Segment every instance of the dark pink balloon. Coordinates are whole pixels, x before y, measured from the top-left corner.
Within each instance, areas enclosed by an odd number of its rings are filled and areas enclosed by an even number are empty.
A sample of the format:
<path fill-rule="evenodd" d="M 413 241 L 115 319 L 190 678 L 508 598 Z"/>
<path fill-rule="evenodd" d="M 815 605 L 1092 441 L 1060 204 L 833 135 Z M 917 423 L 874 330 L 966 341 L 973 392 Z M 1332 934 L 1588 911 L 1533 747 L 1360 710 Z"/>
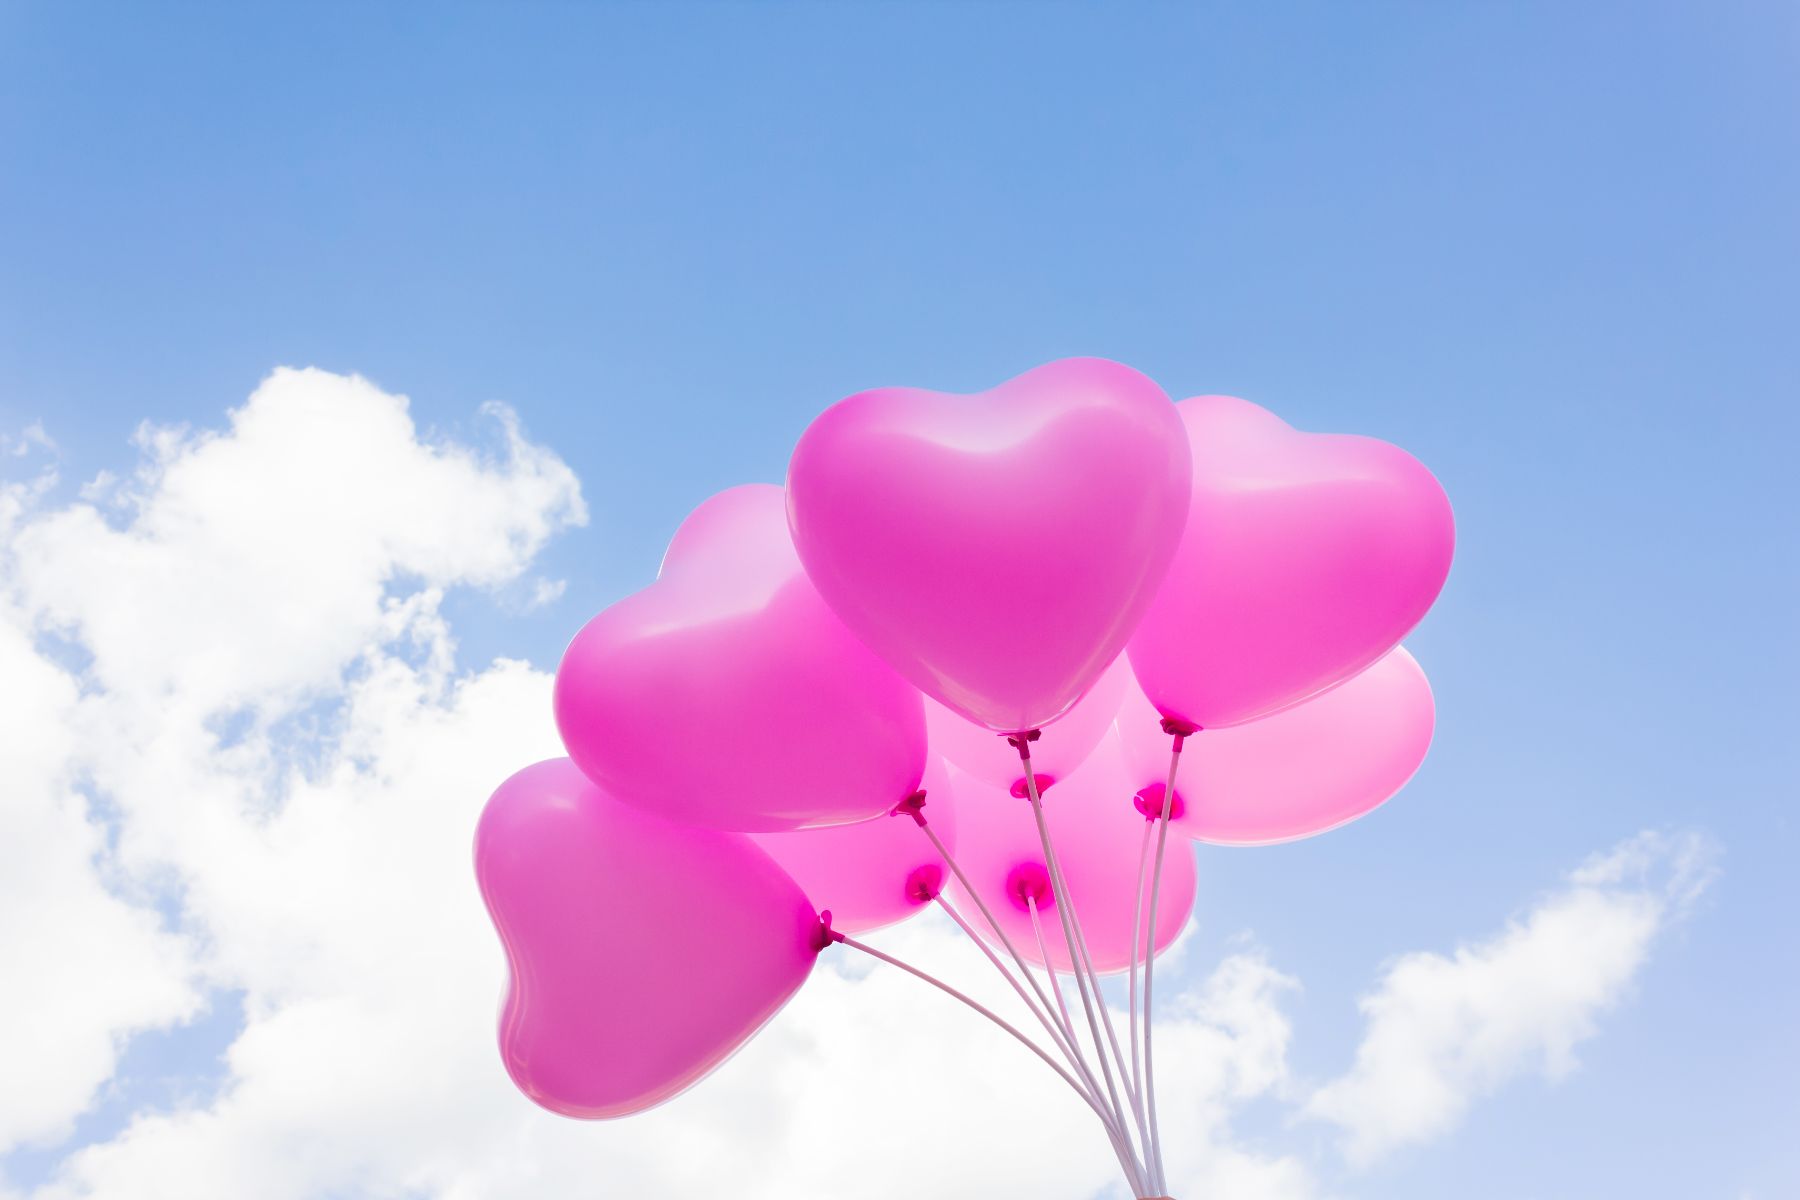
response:
<path fill-rule="evenodd" d="M 535 764 L 511 777 L 491 796 L 479 823 L 474 851 L 477 879 L 507 956 L 511 976 L 498 1027 L 502 1059 L 517 1086 L 538 1105 L 571 1117 L 609 1119 L 660 1104 L 701 1079 L 761 1027 L 806 980 L 815 959 L 819 922 L 801 889 L 744 835 L 679 826 L 610 799 L 565 758 Z"/>
<path fill-rule="evenodd" d="M 1146 818 L 1136 809 L 1117 735 L 1109 734 L 1081 767 L 1043 793 L 1045 814 L 1095 969 L 1103 973 L 1128 970 L 1131 961 L 1133 903 Z M 1023 957 L 1041 963 L 1025 896 L 1036 897 L 1051 962 L 1064 971 L 1071 969 L 1038 832 L 1028 802 L 968 775 L 952 771 L 951 788 L 957 805 L 958 841 L 954 856 Z M 1169 838 L 1154 938 L 1159 953 L 1175 940 L 1188 921 L 1197 892 L 1193 849 L 1183 838 Z M 953 881 L 950 893 L 971 925 L 984 935 L 990 933 L 966 891 Z M 1147 866 L 1145 907 L 1138 929 L 1148 929 Z"/>
<path fill-rule="evenodd" d="M 1328 831 L 1369 812 L 1399 791 L 1421 765 L 1433 736 L 1435 710 L 1431 689 L 1421 668 L 1404 648 L 1396 648 L 1364 671 L 1324 693 L 1259 720 L 1195 734 L 1185 740 L 1177 782 L 1173 828 L 1195 839 L 1223 845 L 1257 845 L 1288 841 Z M 1148 700 L 1133 686 L 1119 717 L 1132 783 L 1142 789 L 1144 803 L 1159 812 L 1167 775 L 1171 742 Z"/>
<path fill-rule="evenodd" d="M 1186 513 L 1189 450 L 1173 405 L 1153 381 L 1121 364 L 1098 359 L 1066 359 L 1039 367 L 984 393 L 961 395 L 890 387 L 853 395 L 820 414 L 799 440 L 788 475 L 790 517 L 800 557 L 827 602 L 868 645 L 925 693 L 990 731 L 1011 732 L 1046 726 L 1067 712 L 1121 651 L 1166 570 Z"/>
<path fill-rule="evenodd" d="M 752 835 L 753 840 L 795 879 L 816 909 L 830 910 L 835 930 L 853 934 L 895 923 L 914 914 L 940 892 L 950 873 L 930 840 L 911 817 L 902 812 L 852 824 L 815 829 Z M 944 770 L 934 762 L 925 770 L 923 810 L 935 835 L 955 854 L 956 834 L 955 807 L 950 798 Z"/>
<path fill-rule="evenodd" d="M 1247 400 L 1201 395 L 1177 405 L 1192 449 L 1193 481 L 1184 535 L 1166 577 L 1130 643 L 1130 662 L 1146 695 L 1163 714 L 1209 730 L 1250 721 L 1317 694 L 1363 669 L 1396 645 L 1423 617 L 1445 582 L 1453 553 L 1454 527 L 1450 504 L 1432 473 L 1398 447 L 1367 437 L 1302 433 Z"/>
<path fill-rule="evenodd" d="M 781 488 L 758 484 L 732 488 L 702 503 L 675 533 L 656 583 L 601 612 L 576 635 L 557 673 L 554 710 L 566 748 L 584 772 L 620 799 L 674 820 L 721 829 L 769 831 L 852 822 L 883 815 L 917 788 L 926 756 L 922 702 L 917 692 L 864 646 L 825 605 L 802 569 L 790 538 Z"/>

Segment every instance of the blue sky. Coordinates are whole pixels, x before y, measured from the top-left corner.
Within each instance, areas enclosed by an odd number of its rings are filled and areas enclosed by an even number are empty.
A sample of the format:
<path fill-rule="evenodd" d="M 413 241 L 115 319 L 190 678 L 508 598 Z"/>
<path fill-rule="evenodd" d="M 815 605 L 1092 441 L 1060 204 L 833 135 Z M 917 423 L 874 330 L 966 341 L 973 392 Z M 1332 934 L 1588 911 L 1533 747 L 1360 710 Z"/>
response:
<path fill-rule="evenodd" d="M 444 608 L 467 668 L 507 655 L 547 669 L 585 616 L 649 580 L 674 525 L 701 498 L 738 481 L 780 479 L 794 439 L 814 413 L 848 392 L 890 382 L 972 391 L 1062 354 L 1102 354 L 1137 365 L 1175 394 L 1240 393 L 1301 425 L 1396 440 L 1437 471 L 1458 511 L 1459 551 L 1447 592 L 1409 643 L 1439 695 L 1439 736 L 1423 772 L 1395 803 L 1325 839 L 1258 852 L 1202 851 L 1197 974 L 1247 932 L 1305 986 L 1288 1000 L 1297 1075 L 1341 1071 L 1362 1025 L 1354 1003 L 1389 957 L 1495 931 L 1583 859 L 1645 829 L 1694 832 L 1719 847 L 1719 879 L 1666 937 L 1561 1082 L 1525 1076 L 1480 1102 L 1455 1136 L 1388 1159 L 1343 1187 L 1388 1197 L 1781 1196 L 1800 1189 L 1796 833 L 1796 439 L 1800 437 L 1800 15 L 1787 4 L 1051 5 L 303 7 L 0 6 L 0 434 L 39 423 L 54 442 L 60 504 L 98 472 L 130 473 L 139 422 L 217 427 L 276 365 L 317 366 L 406 394 L 427 437 L 492 445 L 482 403 L 501 400 L 578 477 L 590 520 L 547 541 L 531 570 L 568 587 L 533 609 L 524 586 L 451 590 Z M 188 1026 L 135 1052 L 205 1076 L 224 1039 Z M 47 1177 L 79 1140 L 30 1147 L 1 1162 L 19 1187 Z M 127 1068 L 108 1094 L 143 1095 Z"/>

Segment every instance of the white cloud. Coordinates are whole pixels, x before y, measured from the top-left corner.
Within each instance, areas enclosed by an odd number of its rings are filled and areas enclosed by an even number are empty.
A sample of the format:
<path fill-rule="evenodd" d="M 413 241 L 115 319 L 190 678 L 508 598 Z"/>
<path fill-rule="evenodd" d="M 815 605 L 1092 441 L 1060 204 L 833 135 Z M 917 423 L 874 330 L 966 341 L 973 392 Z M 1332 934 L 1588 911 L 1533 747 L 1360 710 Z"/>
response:
<path fill-rule="evenodd" d="M 0 1088 L 0 1149 L 23 1142 L 59 1139 L 116 1067 L 119 1037 L 168 1024 L 191 1015 L 200 1003 L 186 946 L 164 929 L 154 911 L 128 904 L 112 894 L 102 882 L 109 865 L 103 828 L 90 818 L 70 765 L 78 758 L 71 728 L 79 693 L 74 679 L 35 652 L 14 621 L 0 622 L 0 823 L 0 948 L 4 948 L 5 982 L 0 987 L 0 1058 L 6 1080 Z"/>
<path fill-rule="evenodd" d="M 307 970 L 322 927 L 292 906 L 328 898 L 317 871 L 280 892 L 274 886 L 303 866 L 283 839 L 316 823 L 329 805 L 305 801 L 305 787 L 329 793 L 330 781 L 284 781 L 282 722 L 295 723 L 309 699 L 340 700 L 354 663 L 370 687 L 409 639 L 441 668 L 449 661 L 448 633 L 434 620 L 438 588 L 458 583 L 497 584 L 519 575 L 548 535 L 585 517 L 574 475 L 553 455 L 522 440 L 510 415 L 498 411 L 504 452 L 489 461 L 463 448 L 422 443 L 400 399 L 359 380 L 315 371 L 276 371 L 218 435 L 147 429 L 139 436 L 147 461 L 114 514 L 85 503 L 51 509 L 52 472 L 0 493 L 0 779 L 0 941 L 10 973 L 0 997 L 0 1146 L 57 1136 L 113 1072 L 122 1038 L 190 1016 L 201 1006 L 195 971 L 215 985 L 255 980 L 263 1000 L 272 963 Z M 187 909 L 184 930 L 166 930 L 156 900 L 166 884 Z M 249 733 L 222 749 L 217 728 L 233 718 Z M 323 879 L 344 871 L 348 843 L 327 854 Z"/>
<path fill-rule="evenodd" d="M 35 1200 L 418 1195 L 460 1200 L 571 1194 L 697 1196 L 788 1197 L 1123 1195 L 1092 1117 L 1018 1046 L 917 982 L 837 948 L 778 1020 L 701 1088 L 652 1113 L 614 1124 L 571 1123 L 533 1108 L 507 1082 L 492 1041 L 503 964 L 473 883 L 469 838 L 486 793 L 514 767 L 557 752 L 546 673 L 509 660 L 462 671 L 439 600 L 458 585 L 517 595 L 544 540 L 585 516 L 574 475 L 498 410 L 503 446 L 494 456 L 420 438 L 403 401 L 360 379 L 284 370 L 268 378 L 221 433 L 144 428 L 144 467 L 60 509 L 48 504 L 53 474 L 0 490 L 0 699 L 6 779 L 27 781 L 0 797 L 0 952 L 40 968 L 28 985 L 2 987 L 0 1145 L 59 1136 L 112 1074 L 125 1038 L 189 1018 L 216 988 L 242 991 L 244 1016 L 216 1095 L 134 1114 L 118 1134 L 70 1151 Z M 1171 985 L 1156 1037 L 1172 1190 L 1253 1200 L 1307 1200 L 1320 1194 L 1315 1167 L 1290 1148 L 1255 1144 L 1235 1124 L 1247 1103 L 1289 1101 L 1287 979 L 1251 947 L 1234 954 L 1184 996 Z M 1581 869 L 1569 891 L 1655 926 L 1680 903 L 1681 888 L 1635 882 L 1671 855 L 1645 842 Z M 943 921 L 921 920 L 881 936 L 883 947 L 945 973 L 996 1008 L 1012 999 Z M 1546 1056 L 1564 1008 L 1545 1001 L 1489 1057 Z M 1416 1047 L 1417 1072 L 1471 1092 L 1455 1038 Z M 1379 1018 L 1355 1070 L 1313 1102 L 1326 1115 L 1384 1060 Z M 1508 986 L 1561 960 L 1542 949 L 1493 979 Z M 1190 975 L 1168 959 L 1159 980 Z"/>
<path fill-rule="evenodd" d="M 1251 1197 L 1261 1200 L 1304 1200 L 1320 1193 L 1311 1171 L 1294 1153 L 1260 1152 L 1241 1143 L 1231 1124 L 1239 1108 L 1253 1099 L 1282 1097 L 1290 1080 L 1286 1056 L 1291 1031 L 1278 999 L 1297 984 L 1276 970 L 1256 951 L 1243 951 L 1223 961 L 1196 994 L 1179 998 L 1157 1022 L 1158 1098 L 1168 1174 L 1177 1195 Z"/>
<path fill-rule="evenodd" d="M 1520 1074 L 1535 1070 L 1554 1080 L 1573 1068 L 1575 1047 L 1596 1032 L 1598 1017 L 1624 998 L 1658 934 L 1693 901 L 1712 876 L 1711 846 L 1698 837 L 1645 833 L 1577 868 L 1564 886 L 1493 938 L 1460 947 L 1450 956 L 1420 951 L 1398 958 L 1361 1005 L 1368 1024 L 1350 1072 L 1316 1091 L 1305 1108 L 1309 1114 L 1340 1126 L 1351 1161 L 1365 1164 L 1398 1147 L 1441 1135 L 1457 1125 L 1473 1101 Z"/>
<path fill-rule="evenodd" d="M 567 580 L 538 579 L 533 582 L 531 594 L 523 606 L 526 611 L 542 608 L 554 603 L 566 592 Z"/>
<path fill-rule="evenodd" d="M 551 534 L 586 517 L 574 475 L 554 454 L 523 441 L 509 412 L 493 408 L 505 434 L 505 458 L 489 463 L 461 446 L 431 446 L 419 440 L 404 397 L 388 395 L 362 379 L 312 370 L 275 371 L 232 417 L 228 432 L 200 433 L 146 426 L 138 435 L 146 462 L 124 501 L 124 524 L 111 524 L 99 508 L 82 503 L 26 523 L 13 534 L 17 586 L 37 619 L 75 631 L 94 656 L 95 683 L 138 700 L 169 699 L 195 710 L 218 710 L 237 702 L 280 703 L 307 689 L 331 685 L 342 667 L 382 632 L 384 591 L 392 584 L 496 584 L 516 577 Z"/>
<path fill-rule="evenodd" d="M 19 459 L 28 455 L 36 448 L 54 455 L 58 449 L 56 443 L 48 435 L 41 421 L 33 421 L 22 429 L 17 435 L 0 434 L 0 454 L 8 454 Z"/>

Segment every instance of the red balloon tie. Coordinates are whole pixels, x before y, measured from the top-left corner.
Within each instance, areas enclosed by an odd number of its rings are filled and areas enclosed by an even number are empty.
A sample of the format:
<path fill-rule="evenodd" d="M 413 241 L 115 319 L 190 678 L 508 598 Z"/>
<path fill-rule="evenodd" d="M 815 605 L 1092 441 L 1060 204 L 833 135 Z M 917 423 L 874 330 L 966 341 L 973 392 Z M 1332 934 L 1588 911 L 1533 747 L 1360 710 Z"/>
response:
<path fill-rule="evenodd" d="M 1174 738 L 1174 751 L 1179 754 L 1185 738 L 1201 731 L 1202 727 L 1198 725 L 1180 718 L 1172 717 L 1163 717 L 1161 721 L 1162 730 Z"/>
<path fill-rule="evenodd" d="M 845 939 L 845 935 L 834 930 L 831 924 L 831 913 L 828 908 L 819 914 L 819 924 L 813 940 L 813 947 L 817 953 L 829 948 L 834 943 L 842 943 Z"/>
<path fill-rule="evenodd" d="M 927 794 L 924 790 L 918 790 L 901 802 L 890 812 L 890 816 L 906 815 L 911 817 L 919 827 L 924 827 L 927 823 L 922 811 Z"/>
<path fill-rule="evenodd" d="M 1014 747 L 1018 752 L 1022 761 L 1029 761 L 1029 743 L 1039 740 L 1042 731 L 1038 729 L 1033 729 L 1014 735 L 1004 735 L 1008 744 Z"/>

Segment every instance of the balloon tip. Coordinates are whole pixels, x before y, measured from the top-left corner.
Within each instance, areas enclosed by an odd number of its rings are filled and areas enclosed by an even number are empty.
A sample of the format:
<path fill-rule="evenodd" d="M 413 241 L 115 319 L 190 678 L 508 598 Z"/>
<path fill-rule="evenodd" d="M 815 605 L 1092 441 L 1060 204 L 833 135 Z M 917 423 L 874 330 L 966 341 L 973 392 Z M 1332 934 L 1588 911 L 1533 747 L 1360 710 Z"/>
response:
<path fill-rule="evenodd" d="M 943 869 L 934 862 L 920 866 L 910 873 L 905 884 L 905 895 L 913 904 L 922 905 L 934 901 L 941 892 L 943 884 Z"/>
<path fill-rule="evenodd" d="M 827 909 L 819 913 L 818 926 L 814 934 L 812 946 L 815 952 L 821 952 L 836 943 L 845 941 L 845 935 L 834 930 L 831 923 L 832 919 L 831 911 Z"/>
<path fill-rule="evenodd" d="M 1016 749 L 1022 761 L 1029 762 L 1030 755 L 1029 744 L 1040 739 L 1041 730 L 1035 728 L 1017 733 L 1002 735 L 1010 746 Z"/>
<path fill-rule="evenodd" d="M 1161 729 L 1173 738 L 1172 753 L 1179 754 L 1186 738 L 1201 731 L 1202 726 L 1179 717 L 1165 716 L 1161 720 Z"/>
<path fill-rule="evenodd" d="M 1163 817 L 1165 785 L 1160 783 L 1154 783 L 1139 790 L 1133 798 L 1134 806 L 1147 821 L 1156 821 Z M 1185 802 L 1178 788 L 1170 801 L 1168 815 L 1171 820 L 1180 818 L 1185 810 Z"/>
<path fill-rule="evenodd" d="M 1030 784 L 1025 777 L 1021 776 L 1012 783 L 1009 790 L 1011 795 L 1018 799 L 1028 799 L 1030 794 Z M 1056 782 L 1056 777 L 1033 772 L 1035 783 L 1040 796 Z"/>
<path fill-rule="evenodd" d="M 1054 889 L 1050 875 L 1042 864 L 1035 862 L 1025 862 L 1014 866 L 1005 879 L 1004 891 L 1021 911 L 1028 909 L 1028 902 L 1037 906 L 1040 910 L 1053 906 L 1055 902 Z"/>
<path fill-rule="evenodd" d="M 917 790 L 894 807 L 890 812 L 890 816 L 906 815 L 911 817 L 918 826 L 923 827 L 927 824 L 922 812 L 926 799 L 927 793 L 923 790 Z"/>

